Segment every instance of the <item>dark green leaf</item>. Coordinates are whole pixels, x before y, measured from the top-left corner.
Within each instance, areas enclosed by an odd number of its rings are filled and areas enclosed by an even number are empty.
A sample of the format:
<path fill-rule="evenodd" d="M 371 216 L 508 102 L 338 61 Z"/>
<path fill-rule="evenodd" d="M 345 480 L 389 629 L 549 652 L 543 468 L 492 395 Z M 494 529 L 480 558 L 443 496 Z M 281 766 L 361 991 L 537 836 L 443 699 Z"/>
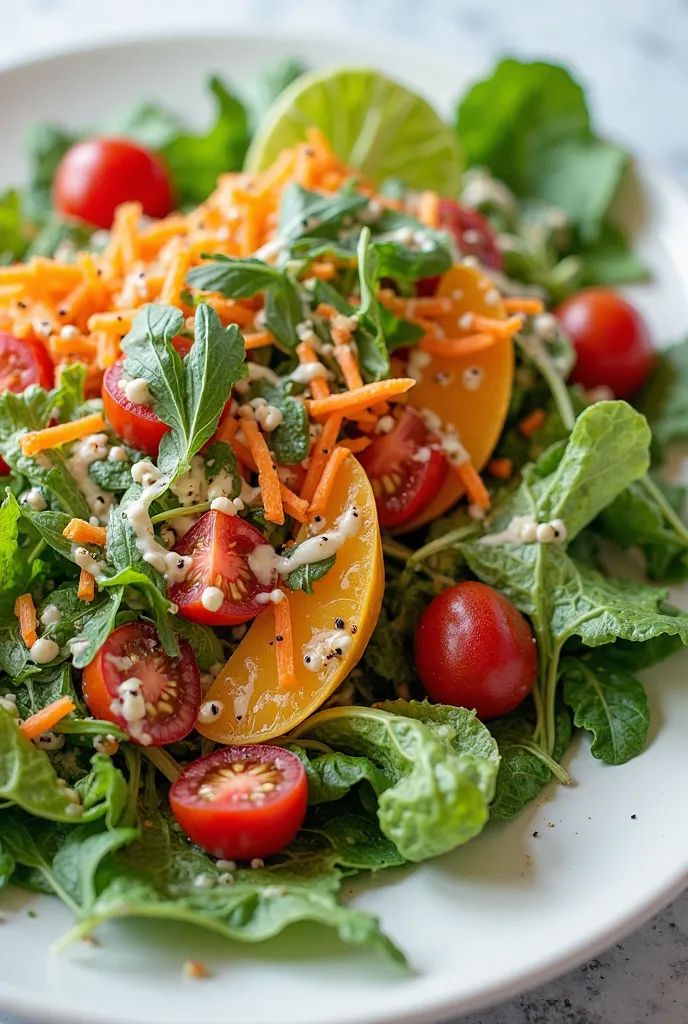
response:
<path fill-rule="evenodd" d="M 651 426 L 653 437 L 653 445 L 660 448 L 668 443 L 688 438 L 688 341 L 669 348 L 658 355 L 656 365 L 649 383 L 637 398 L 636 403 L 638 408 L 647 418 Z"/>
<path fill-rule="evenodd" d="M 213 255 L 204 264 L 191 270 L 187 276 L 187 284 L 201 291 L 217 292 L 228 298 L 238 299 L 252 297 L 263 291 L 281 286 L 285 274 L 257 258 L 236 259 L 219 255 Z"/>
<path fill-rule="evenodd" d="M 283 422 L 269 435 L 269 448 L 274 453 L 276 461 L 283 465 L 292 465 L 300 463 L 307 458 L 310 448 L 309 419 L 305 404 L 289 393 L 290 382 L 284 381 L 275 387 L 263 379 L 254 383 L 251 392 L 254 397 L 261 397 L 281 411 L 283 415 Z"/>
<path fill-rule="evenodd" d="M 284 581 L 291 590 L 302 590 L 309 594 L 314 593 L 313 584 L 324 577 L 334 566 L 336 559 L 336 554 L 325 559 L 304 565 L 285 576 Z M 293 547 L 289 552 L 296 551 Z"/>

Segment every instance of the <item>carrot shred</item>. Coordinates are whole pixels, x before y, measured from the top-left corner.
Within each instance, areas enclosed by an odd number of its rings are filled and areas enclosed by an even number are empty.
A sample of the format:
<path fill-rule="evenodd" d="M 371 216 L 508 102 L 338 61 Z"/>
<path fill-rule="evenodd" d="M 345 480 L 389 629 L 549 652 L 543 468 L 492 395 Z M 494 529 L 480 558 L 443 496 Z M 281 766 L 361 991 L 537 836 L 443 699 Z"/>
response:
<path fill-rule="evenodd" d="M 308 507 L 309 503 L 303 498 L 298 496 L 282 482 L 280 482 L 280 492 L 284 509 L 298 522 L 305 523 L 307 520 Z"/>
<path fill-rule="evenodd" d="M 351 390 L 357 389 L 362 387 L 364 382 L 361 376 L 359 367 L 351 344 L 339 344 L 334 346 L 334 355 L 342 371 L 347 387 Z"/>
<path fill-rule="evenodd" d="M 437 228 L 439 224 L 439 196 L 435 191 L 426 190 L 421 193 L 418 208 L 418 218 L 421 223 L 432 228 Z"/>
<path fill-rule="evenodd" d="M 262 331 L 260 332 L 244 334 L 245 349 L 248 351 L 266 346 L 274 343 L 274 337 L 269 331 Z"/>
<path fill-rule="evenodd" d="M 513 297 L 511 298 L 504 298 L 503 303 L 505 308 L 508 313 L 522 313 L 528 315 L 539 315 L 545 311 L 545 305 L 543 301 L 537 298 L 521 297 Z"/>
<path fill-rule="evenodd" d="M 353 438 L 347 438 L 343 439 L 338 443 L 341 447 L 346 448 L 351 452 L 355 454 L 363 452 L 372 444 L 372 440 L 370 438 L 363 436 Z"/>
<path fill-rule="evenodd" d="M 364 411 L 378 402 L 403 393 L 409 390 L 416 382 L 410 378 L 392 378 L 368 384 L 353 390 L 328 396 L 327 398 L 306 400 L 306 404 L 312 416 L 316 418 L 321 418 L 335 412 L 341 413 L 349 418 L 353 418 L 353 414 Z"/>
<path fill-rule="evenodd" d="M 469 460 L 456 466 L 456 470 L 463 484 L 472 503 L 483 509 L 489 509 L 491 505 L 490 496 L 481 477 L 473 465 Z"/>
<path fill-rule="evenodd" d="M 338 471 L 351 453 L 348 448 L 336 445 L 330 455 L 321 478 L 317 486 L 308 511 L 310 519 L 325 511 Z"/>
<path fill-rule="evenodd" d="M 35 606 L 31 594 L 27 593 L 17 597 L 14 606 L 14 613 L 19 621 L 20 631 L 25 644 L 30 649 L 37 639 L 37 619 Z"/>
<path fill-rule="evenodd" d="M 181 302 L 181 292 L 184 286 L 185 277 L 189 266 L 189 255 L 188 250 L 182 250 L 173 257 L 161 291 L 160 300 L 162 304 L 179 306 Z"/>
<path fill-rule="evenodd" d="M 235 300 L 211 296 L 204 299 L 217 313 L 224 326 L 234 322 L 240 326 L 246 326 L 252 323 L 254 318 L 254 311 L 241 304 Z"/>
<path fill-rule="evenodd" d="M 92 544 L 104 547 L 106 543 L 107 532 L 105 528 L 100 526 L 94 526 L 84 520 L 77 518 L 72 518 L 63 531 L 63 536 L 74 543 L 81 544 Z"/>
<path fill-rule="evenodd" d="M 95 579 L 92 574 L 85 570 L 81 570 L 79 578 L 77 593 L 78 598 L 85 602 L 90 602 L 94 600 L 95 596 Z"/>
<path fill-rule="evenodd" d="M 310 460 L 305 480 L 301 489 L 301 497 L 310 504 L 327 462 L 330 453 L 335 446 L 342 422 L 342 416 L 336 413 L 329 416 L 325 423 L 321 434 L 312 447 L 310 455 Z"/>
<path fill-rule="evenodd" d="M 257 467 L 259 483 L 261 489 L 266 519 L 277 524 L 284 524 L 284 513 L 280 488 L 280 483 L 266 442 L 256 422 L 249 420 L 243 420 L 242 425 L 243 432 L 247 440 L 250 451 Z"/>
<path fill-rule="evenodd" d="M 511 316 L 507 319 L 503 320 L 487 317 L 474 313 L 472 316 L 470 330 L 489 333 L 499 338 L 510 337 L 523 327 L 523 320 L 521 316 L 515 315 Z"/>
<path fill-rule="evenodd" d="M 295 671 L 293 640 L 293 635 L 289 597 L 285 591 L 282 600 L 274 604 L 275 634 L 275 642 L 278 680 L 281 686 L 286 687 L 296 686 L 297 681 Z"/>
<path fill-rule="evenodd" d="M 130 309 L 128 310 L 119 310 L 115 312 L 97 313 L 90 316 L 87 323 L 88 330 L 92 332 L 99 331 L 107 331 L 115 333 L 122 336 L 128 333 L 131 328 L 133 320 L 139 311 L 138 309 Z"/>
<path fill-rule="evenodd" d="M 32 740 L 36 739 L 41 735 L 50 730 L 64 718 L 75 710 L 75 703 L 67 696 L 63 696 L 39 711 L 21 723 L 20 728 L 26 738 Z"/>
<path fill-rule="evenodd" d="M 513 472 L 513 463 L 511 459 L 507 458 L 492 458 L 487 465 L 487 470 L 490 475 L 497 479 L 506 480 L 510 478 Z"/>
<path fill-rule="evenodd" d="M 299 360 L 301 364 L 310 364 L 319 362 L 318 358 L 312 346 L 309 342 L 301 342 L 296 349 Z M 315 399 L 322 399 L 327 398 L 330 394 L 330 389 L 326 379 L 323 377 L 316 377 L 309 384 L 310 389 Z"/>
<path fill-rule="evenodd" d="M 406 298 L 398 296 L 390 290 L 382 289 L 379 294 L 384 305 L 408 319 L 413 319 L 419 316 L 441 316 L 449 314 L 454 306 L 452 298 L 437 296 Z"/>
<path fill-rule="evenodd" d="M 439 338 L 426 335 L 419 343 L 419 348 L 431 355 L 455 358 L 480 352 L 493 346 L 496 341 L 494 334 L 482 333 L 459 338 Z"/>
<path fill-rule="evenodd" d="M 337 269 L 333 262 L 327 261 L 314 261 L 311 265 L 309 269 L 311 275 L 316 278 L 323 281 L 328 281 L 336 277 Z"/>
<path fill-rule="evenodd" d="M 524 437 L 529 438 L 546 423 L 547 415 L 544 409 L 538 408 L 531 413 L 519 422 L 518 427 L 519 431 Z"/>
<path fill-rule="evenodd" d="M 90 433 L 102 431 L 106 425 L 101 413 L 94 413 L 73 421 L 36 431 L 28 432 L 18 440 L 24 456 L 32 456 L 44 450 L 53 448 L 76 440 Z"/>

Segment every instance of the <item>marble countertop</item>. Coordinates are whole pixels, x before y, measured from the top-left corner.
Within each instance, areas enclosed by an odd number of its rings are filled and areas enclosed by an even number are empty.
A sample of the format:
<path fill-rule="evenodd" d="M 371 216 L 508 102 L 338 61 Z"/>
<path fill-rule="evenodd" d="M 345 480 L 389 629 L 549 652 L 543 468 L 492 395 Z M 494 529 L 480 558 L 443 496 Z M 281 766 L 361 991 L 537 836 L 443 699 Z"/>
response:
<path fill-rule="evenodd" d="M 688 138 L 683 130 L 688 96 L 688 0 L 520 0 L 290 0 L 126 0 L 3 0 L 3 32 L 0 38 L 0 66 L 79 44 L 188 30 L 206 31 L 213 26 L 249 28 L 269 24 L 272 31 L 308 32 L 322 36 L 357 31 L 366 39 L 392 38 L 459 55 L 470 49 L 473 63 L 487 68 L 498 54 L 551 58 L 567 62 L 588 84 L 597 123 L 638 154 L 654 160 L 688 187 Z M 633 936 L 565 977 L 493 1009 L 464 1018 L 462 1024 L 638 1024 L 651 1019 L 662 1024 L 685 1024 L 688 995 L 688 893 Z M 19 1024 L 2 1015 L 0 1024 Z"/>

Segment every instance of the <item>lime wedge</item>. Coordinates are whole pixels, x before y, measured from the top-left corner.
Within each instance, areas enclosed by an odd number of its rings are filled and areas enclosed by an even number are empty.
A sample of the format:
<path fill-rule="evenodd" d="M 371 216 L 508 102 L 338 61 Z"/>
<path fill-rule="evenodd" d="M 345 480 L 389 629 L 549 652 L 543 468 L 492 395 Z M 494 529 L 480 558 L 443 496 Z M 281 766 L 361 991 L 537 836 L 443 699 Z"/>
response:
<path fill-rule="evenodd" d="M 446 196 L 458 196 L 463 165 L 459 141 L 454 131 L 444 123 L 426 100 L 394 81 L 372 70 L 352 68 L 317 70 L 299 77 L 278 98 L 259 127 L 247 154 L 246 169 L 258 172 L 270 166 L 282 150 L 304 140 L 307 128 L 314 125 L 322 130 L 340 158 L 379 185 L 386 178 L 397 178 L 410 188 L 435 190 Z"/>

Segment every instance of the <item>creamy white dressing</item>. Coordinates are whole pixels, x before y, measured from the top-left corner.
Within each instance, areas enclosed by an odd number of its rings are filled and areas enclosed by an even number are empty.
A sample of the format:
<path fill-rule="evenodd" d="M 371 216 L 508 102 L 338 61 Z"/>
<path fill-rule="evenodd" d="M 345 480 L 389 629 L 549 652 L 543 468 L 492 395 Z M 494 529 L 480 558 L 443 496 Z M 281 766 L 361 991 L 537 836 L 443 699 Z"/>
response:
<path fill-rule="evenodd" d="M 289 378 L 298 383 L 307 384 L 318 378 L 323 378 L 327 379 L 331 376 L 330 372 L 324 364 L 319 362 L 304 363 L 299 365 L 289 374 Z"/>
<path fill-rule="evenodd" d="M 88 638 L 84 637 L 74 637 L 67 641 L 67 646 L 73 659 L 84 654 L 88 647 L 90 642 Z"/>
<path fill-rule="evenodd" d="M 511 543 L 539 544 L 562 543 L 566 540 L 567 532 L 566 526 L 563 520 L 558 518 L 548 523 L 538 523 L 534 515 L 525 515 L 523 516 L 514 516 L 505 529 L 497 533 L 482 537 L 479 542 L 485 545 L 494 546 Z"/>
<path fill-rule="evenodd" d="M 130 677 L 122 682 L 117 689 L 118 698 L 111 703 L 111 713 L 122 717 L 126 723 L 129 734 L 143 746 L 151 745 L 151 738 L 144 732 L 143 728 L 146 718 L 146 709 L 145 700 L 142 692 L 143 682 L 137 677 Z"/>
<path fill-rule="evenodd" d="M 257 604 L 266 605 L 270 603 L 276 604 L 281 603 L 285 596 L 283 591 L 276 588 L 269 592 L 256 595 L 255 600 Z"/>
<path fill-rule="evenodd" d="M 231 516 L 235 516 L 237 513 L 237 509 L 233 502 L 230 498 L 221 496 L 212 500 L 210 506 L 211 511 L 218 511 Z"/>
<path fill-rule="evenodd" d="M 40 512 L 45 510 L 48 506 L 40 488 L 35 486 L 24 492 L 20 496 L 20 501 L 28 506 L 35 512 Z"/>
<path fill-rule="evenodd" d="M 287 575 L 299 568 L 330 557 L 342 547 L 346 540 L 357 535 L 361 526 L 361 515 L 355 506 L 350 506 L 336 519 L 333 528 L 310 537 L 294 548 L 291 557 L 279 556 L 270 545 L 260 545 L 254 550 L 253 554 L 258 570 L 251 564 L 251 556 L 249 556 L 249 565 L 263 585 L 267 585 L 275 571 L 281 575 Z M 256 557 L 256 551 L 261 553 Z"/>
<path fill-rule="evenodd" d="M 87 435 L 75 444 L 71 454 L 66 461 L 67 468 L 76 481 L 88 504 L 93 515 L 98 517 L 100 522 L 107 522 L 109 511 L 113 503 L 113 496 L 108 492 L 104 492 L 91 477 L 89 471 L 90 466 L 94 463 L 108 458 L 109 450 L 108 438 L 105 433 Z"/>
<path fill-rule="evenodd" d="M 62 613 L 56 604 L 48 604 L 44 609 L 40 617 L 40 621 L 42 625 L 47 626 L 53 625 L 60 621 Z"/>
<path fill-rule="evenodd" d="M 72 555 L 75 562 L 80 568 L 94 576 L 96 580 L 102 579 L 104 572 L 104 564 L 97 561 L 85 547 L 76 545 L 72 545 Z"/>
<path fill-rule="evenodd" d="M 148 381 L 144 378 L 134 378 L 125 382 L 122 389 L 128 401 L 134 404 L 149 406 L 151 405 L 152 399 L 148 385 Z"/>
<path fill-rule="evenodd" d="M 201 603 L 204 608 L 211 612 L 218 612 L 224 601 L 224 596 L 223 592 L 220 588 L 213 586 L 208 586 L 203 589 L 201 596 Z"/>
<path fill-rule="evenodd" d="M 184 580 L 192 565 L 192 557 L 182 556 L 163 547 L 156 539 L 149 512 L 150 505 L 167 487 L 167 479 L 148 459 L 133 464 L 131 471 L 132 478 L 143 487 L 142 492 L 138 499 L 131 502 L 124 513 L 136 537 L 136 545 L 144 560 L 164 576 L 168 586 Z"/>
<path fill-rule="evenodd" d="M 124 447 L 115 445 L 110 450 L 107 460 L 115 462 L 119 461 L 124 462 L 129 461 L 129 457 Z"/>
<path fill-rule="evenodd" d="M 43 665 L 52 661 L 59 653 L 59 645 L 53 640 L 47 637 L 43 637 L 37 639 L 32 645 L 29 652 L 32 661 L 38 665 Z"/>
<path fill-rule="evenodd" d="M 343 630 L 335 629 L 314 629 L 312 639 L 302 646 L 303 664 L 310 671 L 319 673 L 325 670 L 333 670 L 338 660 L 349 652 L 353 644 L 353 639 L 349 633 Z"/>

